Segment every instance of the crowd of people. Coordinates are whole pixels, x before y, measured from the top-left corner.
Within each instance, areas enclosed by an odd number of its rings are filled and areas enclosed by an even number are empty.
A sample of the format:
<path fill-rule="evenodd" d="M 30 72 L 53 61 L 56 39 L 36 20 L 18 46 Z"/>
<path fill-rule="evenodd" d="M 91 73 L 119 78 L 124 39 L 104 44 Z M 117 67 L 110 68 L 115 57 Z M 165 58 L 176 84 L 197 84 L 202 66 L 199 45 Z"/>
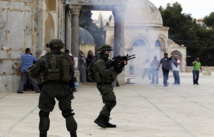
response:
<path fill-rule="evenodd" d="M 168 53 L 164 53 L 164 57 L 159 61 L 157 58 L 157 56 L 154 56 L 154 58 L 150 64 L 150 62 L 147 58 L 143 64 L 144 70 L 143 68 L 142 79 L 144 79 L 146 75 L 150 81 L 151 78 L 151 84 L 158 84 L 159 74 L 159 70 L 160 66 L 162 66 L 163 80 L 163 84 L 164 86 L 168 86 L 169 73 L 171 69 L 173 75 L 174 81 L 173 85 L 180 85 L 180 73 L 179 75 L 180 69 L 180 61 L 178 57 L 173 54 L 171 57 L 168 57 Z M 201 65 L 200 60 L 199 58 L 195 58 L 197 59 L 192 63 L 193 67 L 193 72 L 192 70 L 193 76 L 193 85 L 199 85 L 198 81 L 200 72 L 202 73 L 202 69 Z"/>
<path fill-rule="evenodd" d="M 164 53 L 164 57 L 162 59 L 158 60 L 157 56 L 154 56 L 153 60 L 150 62 L 147 58 L 144 63 L 143 61 L 143 66 L 142 79 L 145 79 L 147 76 L 150 81 L 151 79 L 151 84 L 159 84 L 159 70 L 160 66 L 162 66 L 163 80 L 163 84 L 164 86 L 168 86 L 168 79 L 170 70 L 171 70 L 173 75 L 174 81 L 173 85 L 180 85 L 180 74 L 179 76 L 180 68 L 180 61 L 178 57 L 173 55 L 170 57 L 168 57 L 168 53 Z M 17 91 L 17 93 L 23 93 L 23 91 L 28 90 L 34 90 L 36 94 L 37 93 L 40 93 L 40 85 L 37 85 L 37 83 L 36 79 L 31 78 L 26 72 L 28 68 L 34 64 L 40 57 L 45 55 L 45 53 L 36 53 L 36 57 L 32 55 L 31 50 L 30 48 L 26 48 L 24 53 L 21 57 L 21 63 L 20 74 L 21 78 Z M 97 59 L 92 50 L 89 50 L 86 57 L 84 52 L 80 50 L 79 53 L 78 59 L 76 63 L 78 64 L 77 67 L 80 73 L 79 79 L 80 81 L 78 82 L 94 82 L 89 79 L 88 76 L 87 68 L 91 62 L 92 62 Z M 195 85 L 199 85 L 198 81 L 199 79 L 199 75 L 202 70 L 200 60 L 198 57 L 192 64 L 193 66 L 193 84 Z M 75 65 L 75 61 L 74 58 L 68 49 L 66 49 L 65 52 L 69 57 L 70 55 L 73 65 Z M 76 77 L 72 77 L 72 81 L 76 81 Z M 76 85 L 71 85 L 74 86 Z"/>

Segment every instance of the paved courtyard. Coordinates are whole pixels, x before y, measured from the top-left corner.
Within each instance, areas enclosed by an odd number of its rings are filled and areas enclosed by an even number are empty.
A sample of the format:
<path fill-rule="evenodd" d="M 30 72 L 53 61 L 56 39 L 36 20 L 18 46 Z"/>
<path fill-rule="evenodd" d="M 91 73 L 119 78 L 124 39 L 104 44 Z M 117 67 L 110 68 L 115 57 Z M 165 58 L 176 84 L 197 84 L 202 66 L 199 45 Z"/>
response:
<path fill-rule="evenodd" d="M 181 85 L 172 85 L 173 81 L 172 75 L 169 79 L 170 86 L 166 87 L 162 86 L 162 79 L 161 77 L 159 85 L 151 85 L 148 80 L 142 80 L 139 78 L 131 80 L 134 84 L 129 84 L 118 87 L 115 87 L 115 93 L 117 97 L 117 106 L 113 109 L 111 117 L 111 122 L 117 124 L 117 128 L 113 129 L 103 129 L 94 124 L 94 120 L 97 116 L 103 104 L 100 96 L 96 88 L 94 83 L 81 84 L 79 91 L 75 93 L 75 98 L 72 103 L 73 108 L 75 112 L 75 118 L 78 124 L 78 137 L 214 137 L 214 75 L 210 76 L 200 75 L 199 84 L 201 85 L 192 85 L 192 73 L 181 73 Z M 15 92 L 0 92 L 0 137 L 38 137 L 38 127 L 39 119 L 38 114 L 39 110 L 37 107 L 39 94 L 27 90 L 24 94 L 17 94 Z M 57 105 L 56 105 L 54 111 L 50 115 L 51 122 L 48 137 L 69 137 L 69 134 L 66 130 L 65 121 Z"/>

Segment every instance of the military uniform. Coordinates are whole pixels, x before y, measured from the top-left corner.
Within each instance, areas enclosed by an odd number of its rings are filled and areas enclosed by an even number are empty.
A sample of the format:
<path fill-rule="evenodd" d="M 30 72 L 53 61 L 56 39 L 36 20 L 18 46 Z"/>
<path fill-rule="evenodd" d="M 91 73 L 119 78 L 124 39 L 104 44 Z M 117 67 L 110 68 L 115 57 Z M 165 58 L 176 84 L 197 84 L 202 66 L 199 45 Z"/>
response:
<path fill-rule="evenodd" d="M 100 112 L 99 116 L 95 120 L 94 122 L 99 126 L 103 128 L 110 127 L 116 127 L 116 125 L 110 124 L 109 121 L 110 114 L 111 110 L 115 107 L 116 103 L 116 97 L 113 91 L 113 88 L 112 83 L 115 79 L 118 74 L 122 72 L 123 67 L 116 70 L 114 66 L 114 65 L 110 64 L 113 63 L 108 59 L 109 55 L 110 54 L 105 54 L 106 50 L 107 52 L 112 50 L 110 46 L 105 44 L 105 45 L 102 46 L 98 48 L 98 52 L 100 55 L 100 59 L 97 60 L 94 64 L 94 68 L 95 80 L 97 83 L 97 87 L 101 94 L 104 105 L 105 104 Z"/>
<path fill-rule="evenodd" d="M 71 135 L 71 137 L 77 137 L 76 132 L 77 128 L 77 124 L 73 116 L 74 115 L 73 111 L 71 107 L 71 101 L 73 97 L 73 93 L 72 95 L 68 82 L 69 82 L 67 78 L 67 80 L 55 80 L 54 77 L 52 79 L 54 80 L 51 80 L 50 75 L 48 71 L 50 69 L 43 69 L 48 65 L 46 65 L 49 60 L 51 62 L 49 57 L 51 56 L 60 55 L 65 58 L 65 60 L 69 63 L 67 69 L 69 72 L 69 78 L 74 73 L 73 69 L 73 65 L 71 60 L 69 56 L 64 54 L 60 50 L 63 46 L 63 45 L 62 41 L 57 39 L 52 39 L 46 46 L 50 47 L 51 51 L 41 58 L 33 67 L 29 69 L 29 73 L 32 77 L 41 79 L 39 80 L 42 84 L 42 86 L 41 93 L 39 99 L 39 107 L 40 111 L 39 114 L 40 120 L 39 127 L 40 133 L 40 137 L 47 137 L 47 132 L 49 129 L 50 123 L 49 114 L 54 108 L 55 104 L 55 100 L 56 98 L 59 102 L 59 107 L 62 112 L 63 117 L 66 119 L 66 126 Z M 58 76 L 57 72 L 56 72 L 52 74 L 54 75 L 53 76 Z M 52 65 L 57 63 L 52 61 Z M 66 68 L 63 68 L 63 72 L 64 70 Z"/>

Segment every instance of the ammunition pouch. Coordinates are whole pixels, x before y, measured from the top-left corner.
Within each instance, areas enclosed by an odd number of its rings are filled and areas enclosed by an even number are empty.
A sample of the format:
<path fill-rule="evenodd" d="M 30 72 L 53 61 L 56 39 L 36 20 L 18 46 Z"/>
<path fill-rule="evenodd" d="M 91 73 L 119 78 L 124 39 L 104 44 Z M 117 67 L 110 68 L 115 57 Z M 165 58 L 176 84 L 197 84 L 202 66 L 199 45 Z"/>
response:
<path fill-rule="evenodd" d="M 54 81 L 59 81 L 60 79 L 60 74 L 59 69 L 48 69 L 48 73 L 47 80 Z"/>
<path fill-rule="evenodd" d="M 44 72 L 42 72 L 38 75 L 37 80 L 37 84 L 40 85 L 41 85 L 47 82 L 47 79 Z"/>

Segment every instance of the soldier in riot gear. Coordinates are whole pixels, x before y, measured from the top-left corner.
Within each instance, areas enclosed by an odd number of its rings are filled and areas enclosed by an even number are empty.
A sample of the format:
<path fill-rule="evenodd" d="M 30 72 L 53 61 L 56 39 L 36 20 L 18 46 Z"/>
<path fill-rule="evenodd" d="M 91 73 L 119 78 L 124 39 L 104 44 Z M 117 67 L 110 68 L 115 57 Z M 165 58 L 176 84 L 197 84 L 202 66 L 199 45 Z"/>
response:
<path fill-rule="evenodd" d="M 104 44 L 98 48 L 97 53 L 99 54 L 100 58 L 94 64 L 94 74 L 95 80 L 97 83 L 97 87 L 101 94 L 104 105 L 99 115 L 95 120 L 94 122 L 99 126 L 103 128 L 114 128 L 117 126 L 116 125 L 109 123 L 110 116 L 111 110 L 115 107 L 116 103 L 116 97 L 113 91 L 113 88 L 112 83 L 115 79 L 118 74 L 122 72 L 123 68 L 126 64 L 126 62 L 123 62 L 122 65 L 118 66 L 118 64 L 115 64 L 107 58 L 109 58 L 109 52 L 113 50 L 112 49 L 110 45 Z"/>
<path fill-rule="evenodd" d="M 47 137 L 47 132 L 49 129 L 50 124 L 49 113 L 54 109 L 55 101 L 55 97 L 59 102 L 59 107 L 62 112 L 63 117 L 66 119 L 66 125 L 67 129 L 70 133 L 71 137 L 77 137 L 76 131 L 77 129 L 77 124 L 73 116 L 74 115 L 73 111 L 71 107 L 71 101 L 73 98 L 73 93 L 71 93 L 71 87 L 69 87 L 69 83 L 70 81 L 71 75 L 74 75 L 73 65 L 71 60 L 69 56 L 60 51 L 60 49 L 64 46 L 63 42 L 59 39 L 52 39 L 47 45 L 46 43 L 46 47 L 50 48 L 50 52 L 40 58 L 37 63 L 28 70 L 29 75 L 32 77 L 39 79 L 40 83 L 42 83 L 42 87 L 41 92 L 39 99 L 39 106 L 38 106 L 40 110 L 39 113 L 40 121 L 39 123 L 40 137 Z"/>

